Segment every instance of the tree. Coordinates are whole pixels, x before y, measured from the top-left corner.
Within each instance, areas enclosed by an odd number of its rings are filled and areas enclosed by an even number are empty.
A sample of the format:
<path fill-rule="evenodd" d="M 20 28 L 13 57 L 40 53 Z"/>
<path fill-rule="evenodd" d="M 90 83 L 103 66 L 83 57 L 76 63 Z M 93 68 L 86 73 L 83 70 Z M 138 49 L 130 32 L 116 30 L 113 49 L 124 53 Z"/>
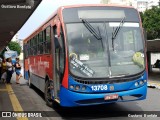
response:
<path fill-rule="evenodd" d="M 147 33 L 147 39 L 151 39 L 149 40 L 153 39 L 160 38 L 160 8 L 156 6 L 152 7 L 152 9 L 149 9 L 145 11 L 146 12 L 140 14 L 141 16 L 142 21 L 143 23 L 143 27 L 146 29 Z"/>
<path fill-rule="evenodd" d="M 17 51 L 18 55 L 20 55 L 21 49 L 21 45 L 20 47 L 19 43 L 11 41 L 12 42 L 9 42 L 8 46 L 10 50 Z"/>

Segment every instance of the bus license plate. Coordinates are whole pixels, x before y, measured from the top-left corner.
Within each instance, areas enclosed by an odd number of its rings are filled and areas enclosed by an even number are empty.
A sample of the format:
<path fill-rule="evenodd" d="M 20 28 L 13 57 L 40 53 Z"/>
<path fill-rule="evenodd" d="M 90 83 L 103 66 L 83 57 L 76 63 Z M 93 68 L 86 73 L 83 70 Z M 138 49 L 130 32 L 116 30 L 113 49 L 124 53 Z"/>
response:
<path fill-rule="evenodd" d="M 106 95 L 104 98 L 104 100 L 111 100 L 118 99 L 119 95 L 118 97 L 118 94 L 113 94 L 111 95 Z"/>

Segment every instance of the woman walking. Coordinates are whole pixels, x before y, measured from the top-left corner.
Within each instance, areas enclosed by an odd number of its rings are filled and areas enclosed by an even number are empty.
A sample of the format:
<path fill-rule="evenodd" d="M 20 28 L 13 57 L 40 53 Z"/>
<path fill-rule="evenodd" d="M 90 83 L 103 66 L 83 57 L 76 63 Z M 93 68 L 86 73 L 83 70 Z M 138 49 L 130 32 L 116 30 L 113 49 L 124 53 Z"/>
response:
<path fill-rule="evenodd" d="M 19 80 L 22 76 L 21 71 L 21 66 L 19 62 L 19 58 L 16 58 L 15 70 L 16 74 L 16 84 L 20 84 L 19 81 Z"/>
<path fill-rule="evenodd" d="M 7 70 L 7 76 L 6 80 L 7 84 L 13 84 L 10 82 L 11 80 L 13 70 L 13 66 L 11 60 L 11 58 L 7 58 L 7 64 L 6 62 Z"/>

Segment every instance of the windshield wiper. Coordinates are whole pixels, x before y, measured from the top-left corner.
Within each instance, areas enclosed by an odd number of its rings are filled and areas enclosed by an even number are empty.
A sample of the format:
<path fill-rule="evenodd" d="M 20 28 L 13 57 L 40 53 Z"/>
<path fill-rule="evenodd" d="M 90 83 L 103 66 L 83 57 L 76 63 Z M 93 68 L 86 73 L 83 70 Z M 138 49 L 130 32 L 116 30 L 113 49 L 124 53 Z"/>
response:
<path fill-rule="evenodd" d="M 90 33 L 94 35 L 94 36 L 97 40 L 101 40 L 102 38 L 100 34 L 98 33 L 97 32 L 91 24 L 85 19 L 83 19 L 81 18 L 82 21 L 85 26 L 90 32 Z"/>
<path fill-rule="evenodd" d="M 112 36 L 112 46 L 114 52 L 114 41 L 116 37 L 124 23 L 125 17 L 123 17 L 120 22 L 119 26 L 114 30 L 113 29 Z"/>

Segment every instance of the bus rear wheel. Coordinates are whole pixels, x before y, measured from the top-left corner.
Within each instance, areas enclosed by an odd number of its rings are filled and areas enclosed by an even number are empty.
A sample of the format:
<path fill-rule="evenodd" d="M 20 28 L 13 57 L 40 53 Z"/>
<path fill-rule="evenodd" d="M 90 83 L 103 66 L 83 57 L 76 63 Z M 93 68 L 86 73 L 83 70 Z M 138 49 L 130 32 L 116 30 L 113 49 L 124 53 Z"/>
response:
<path fill-rule="evenodd" d="M 44 91 L 45 97 L 46 104 L 50 107 L 53 107 L 53 102 L 50 88 L 50 84 L 49 81 L 46 81 L 45 88 L 45 93 Z"/>

